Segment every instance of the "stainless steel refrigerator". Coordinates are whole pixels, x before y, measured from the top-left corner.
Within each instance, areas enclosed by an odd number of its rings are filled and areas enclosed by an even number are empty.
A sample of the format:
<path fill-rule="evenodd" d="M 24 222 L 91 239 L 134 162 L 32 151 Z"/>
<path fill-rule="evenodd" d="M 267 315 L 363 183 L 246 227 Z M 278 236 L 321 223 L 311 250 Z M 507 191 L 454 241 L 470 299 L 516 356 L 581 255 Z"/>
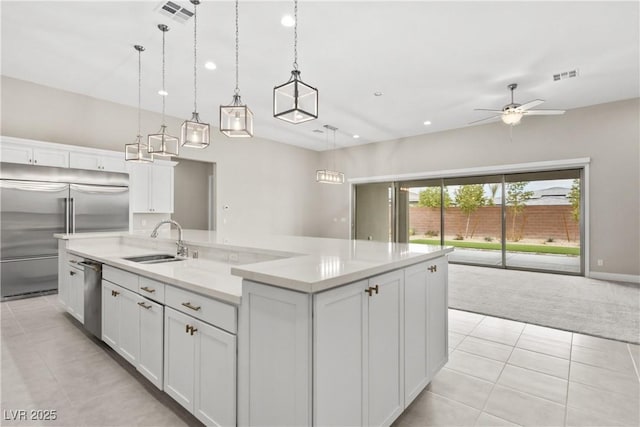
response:
<path fill-rule="evenodd" d="M 129 195 L 128 174 L 0 163 L 0 293 L 2 299 L 57 290 L 57 239 L 53 238 L 53 233 L 73 233 L 97 231 L 127 231 L 129 227 Z"/>

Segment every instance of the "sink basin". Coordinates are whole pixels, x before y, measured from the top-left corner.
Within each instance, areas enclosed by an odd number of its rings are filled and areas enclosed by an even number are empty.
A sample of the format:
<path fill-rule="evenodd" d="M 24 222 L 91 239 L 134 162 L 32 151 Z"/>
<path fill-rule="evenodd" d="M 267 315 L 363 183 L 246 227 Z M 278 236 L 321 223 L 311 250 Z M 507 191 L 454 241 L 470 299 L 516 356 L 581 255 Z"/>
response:
<path fill-rule="evenodd" d="M 174 255 L 166 254 L 152 254 L 154 255 L 149 255 L 130 257 L 123 258 L 123 259 L 134 262 L 144 264 L 151 264 L 171 262 L 182 261 L 184 260 L 184 258 L 180 258 Z"/>

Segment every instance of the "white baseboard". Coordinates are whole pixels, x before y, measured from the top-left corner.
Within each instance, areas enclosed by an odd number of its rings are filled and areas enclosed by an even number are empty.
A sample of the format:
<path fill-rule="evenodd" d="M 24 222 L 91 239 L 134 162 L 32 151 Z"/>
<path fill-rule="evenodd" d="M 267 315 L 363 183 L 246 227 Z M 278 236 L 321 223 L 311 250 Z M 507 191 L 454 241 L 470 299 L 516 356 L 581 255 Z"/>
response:
<path fill-rule="evenodd" d="M 587 276 L 594 279 L 614 281 L 634 283 L 640 284 L 640 275 L 619 274 L 615 273 L 597 272 L 591 271 Z"/>

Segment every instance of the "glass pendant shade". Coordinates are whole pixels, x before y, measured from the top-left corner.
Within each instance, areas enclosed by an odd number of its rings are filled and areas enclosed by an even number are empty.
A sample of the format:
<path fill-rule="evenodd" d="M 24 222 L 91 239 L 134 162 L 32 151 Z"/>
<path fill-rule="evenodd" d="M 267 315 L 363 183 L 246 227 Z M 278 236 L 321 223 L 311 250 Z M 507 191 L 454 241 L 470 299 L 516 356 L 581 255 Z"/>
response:
<path fill-rule="evenodd" d="M 134 143 L 125 145 L 125 160 L 127 161 L 143 163 L 148 163 L 153 162 L 153 155 L 148 152 L 148 146 L 142 142 L 142 136 L 138 135 Z"/>
<path fill-rule="evenodd" d="M 320 183 L 333 184 L 343 184 L 345 180 L 344 173 L 336 171 L 326 170 L 316 170 L 316 181 Z"/>
<path fill-rule="evenodd" d="M 274 88 L 274 117 L 295 124 L 317 119 L 318 115 L 318 90 L 315 88 L 303 82 L 300 78 L 300 71 L 293 70 L 292 75 L 289 81 L 281 85 Z"/>
<path fill-rule="evenodd" d="M 242 104 L 241 100 L 239 95 L 235 95 L 233 103 L 230 105 L 220 107 L 220 132 L 227 136 L 234 138 L 248 138 L 253 136 L 253 113 L 247 106 Z"/>
<path fill-rule="evenodd" d="M 156 156 L 178 156 L 179 148 L 179 139 L 166 133 L 166 126 L 162 125 L 159 132 L 156 134 L 148 134 L 148 152 Z"/>
<path fill-rule="evenodd" d="M 205 148 L 209 146 L 210 142 L 210 128 L 209 124 L 200 122 L 198 113 L 194 111 L 192 118 L 183 122 L 181 129 L 181 145 L 186 147 L 199 148 Z"/>

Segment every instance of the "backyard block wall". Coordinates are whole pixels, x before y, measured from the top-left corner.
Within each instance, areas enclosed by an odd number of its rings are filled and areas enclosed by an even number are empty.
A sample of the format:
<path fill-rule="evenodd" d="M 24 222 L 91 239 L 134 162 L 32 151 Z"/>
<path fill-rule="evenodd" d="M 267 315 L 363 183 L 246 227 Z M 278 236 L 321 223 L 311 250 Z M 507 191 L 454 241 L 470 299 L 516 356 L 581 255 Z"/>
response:
<path fill-rule="evenodd" d="M 516 232 L 521 238 L 545 240 L 551 238 L 555 240 L 567 241 L 567 237 L 572 241 L 579 241 L 579 224 L 572 218 L 572 207 L 568 205 L 552 205 L 550 206 L 526 206 L 516 219 Z M 484 206 L 471 214 L 469 225 L 469 235 L 473 234 L 473 239 L 482 239 L 487 236 L 498 240 L 501 234 L 501 206 Z M 439 236 L 440 228 L 440 208 L 419 207 L 411 206 L 409 228 L 414 230 L 416 235 L 423 235 L 430 231 L 436 232 Z M 467 216 L 456 207 L 450 207 L 445 210 L 445 236 L 465 235 Z M 513 220 L 511 212 L 507 207 L 507 216 L 506 227 L 508 240 L 512 240 Z"/>

